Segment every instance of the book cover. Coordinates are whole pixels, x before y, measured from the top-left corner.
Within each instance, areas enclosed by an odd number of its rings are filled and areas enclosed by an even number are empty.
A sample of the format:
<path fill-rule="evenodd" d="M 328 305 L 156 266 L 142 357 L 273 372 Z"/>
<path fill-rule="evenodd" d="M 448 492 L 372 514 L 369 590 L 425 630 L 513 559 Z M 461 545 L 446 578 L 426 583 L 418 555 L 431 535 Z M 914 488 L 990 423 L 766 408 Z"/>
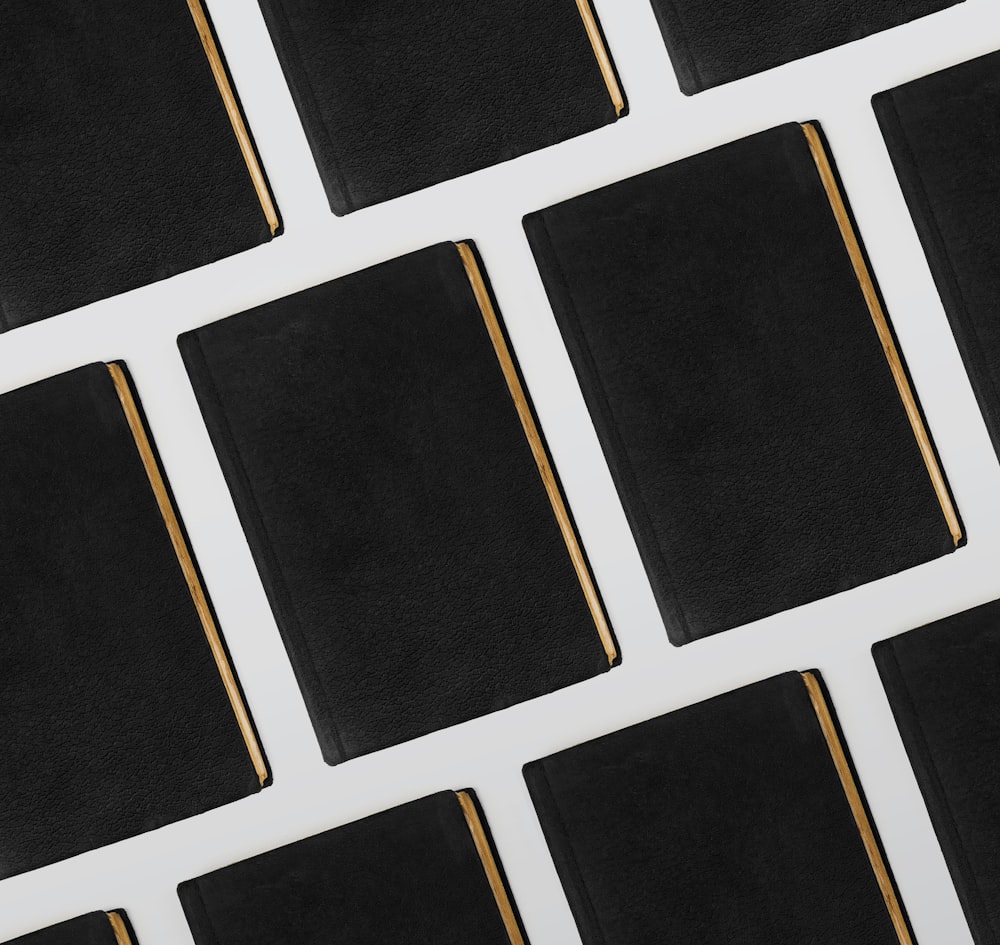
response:
<path fill-rule="evenodd" d="M 523 773 L 584 945 L 655 945 L 662 942 L 697 943 L 737 942 L 741 945 L 912 945 L 910 931 L 817 672 L 783 674 L 609 734 L 526 765 Z"/>
<path fill-rule="evenodd" d="M 1000 803 L 1000 781 L 997 777 L 996 747 L 1000 740 L 1000 708 L 995 697 L 1000 681 L 1000 602 L 994 601 L 875 644 L 872 650 L 894 716 L 976 945 L 993 945 L 1000 940 L 1000 901 L 994 892 L 1000 879 L 1000 826 L 994 813 Z"/>
<path fill-rule="evenodd" d="M 813 123 L 783 125 L 530 214 L 523 224 L 672 642 L 678 645 L 810 602 L 943 556 L 963 542 L 962 527 L 820 132 Z"/>
<path fill-rule="evenodd" d="M 884 31 L 953 6 L 961 0 L 895 0 L 863 4 L 850 0 L 825 0 L 821 3 L 803 3 L 798 0 L 769 0 L 750 3 L 745 0 L 651 0 L 681 91 L 689 95 L 761 72 Z"/>
<path fill-rule="evenodd" d="M 620 659 L 611 628 L 476 255 L 470 244 L 445 243 L 343 277 L 181 335 L 180 349 L 327 761 L 333 764 L 494 711 L 605 672 Z"/>
<path fill-rule="evenodd" d="M 332 4 L 324 0 L 259 0 L 333 212 L 344 214 L 538 150 L 616 121 L 626 110 L 625 100 L 591 0 L 496 0 L 488 5 L 471 0 L 415 4 L 384 0 Z"/>
<path fill-rule="evenodd" d="M 1000 275 L 995 264 L 995 245 L 1000 226 L 1000 170 L 995 157 L 1000 144 L 1000 130 L 989 118 L 1000 105 L 1000 51 L 947 69 L 873 96 L 872 101 L 888 150 L 996 452 L 1000 453 L 1000 326 L 995 316 L 995 302 L 1000 290 Z"/>
<path fill-rule="evenodd" d="M 0 329 L 9 330 L 209 263 L 268 241 L 280 226 L 271 194 L 201 0 L 172 0 L 138 5 L 128 0 L 46 0 L 5 0 L 0 38 L 0 81 L 4 98 L 0 130 Z"/>
<path fill-rule="evenodd" d="M 138 945 L 130 927 L 126 913 L 121 909 L 111 912 L 93 912 L 8 941 L 5 945 Z"/>
<path fill-rule="evenodd" d="M 333 940 L 371 945 L 398 945 L 403 942 L 442 945 L 525 945 L 522 930 L 472 790 L 457 792 L 445 791 L 296 842 L 182 883 L 177 889 L 196 945 L 248 945 L 265 941 L 272 945 L 326 945 Z"/>
<path fill-rule="evenodd" d="M 0 776 L 0 878 L 23 872 L 186 818 L 259 791 L 270 775 L 125 371 L 121 365 L 97 363 L 0 395 L 0 619 L 0 737 L 5 757 Z"/>

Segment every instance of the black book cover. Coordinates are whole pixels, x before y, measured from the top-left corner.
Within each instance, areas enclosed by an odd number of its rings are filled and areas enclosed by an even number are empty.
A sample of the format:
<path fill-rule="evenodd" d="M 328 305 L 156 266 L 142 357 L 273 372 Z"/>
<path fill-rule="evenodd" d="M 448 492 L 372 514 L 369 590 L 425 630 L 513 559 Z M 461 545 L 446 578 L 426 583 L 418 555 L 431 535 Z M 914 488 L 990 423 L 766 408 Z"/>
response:
<path fill-rule="evenodd" d="M 833 594 L 945 555 L 963 541 L 960 524 L 820 134 L 814 125 L 786 124 L 528 215 L 525 229 L 672 642 L 678 645 Z"/>
<path fill-rule="evenodd" d="M 142 421 L 121 365 L 93 364 L 0 396 L 0 648 L 0 738 L 5 756 L 0 775 L 0 878 L 16 874 L 191 816 L 259 791 L 268 776 L 263 758 Z"/>
<path fill-rule="evenodd" d="M 327 761 L 335 763 L 512 705 L 606 671 L 619 658 L 611 631 L 474 252 L 469 245 L 447 242 L 272 302 L 181 336 L 179 346 Z"/>
<path fill-rule="evenodd" d="M 93 912 L 8 941 L 5 945 L 138 945 L 132 931 L 125 911 L 120 909 L 112 912 Z"/>
<path fill-rule="evenodd" d="M 815 4 L 792 0 L 651 0 L 681 90 L 687 95 L 742 78 L 869 36 L 953 6 L 961 0 L 879 0 L 867 4 L 852 0 L 824 0 Z"/>
<path fill-rule="evenodd" d="M 894 166 L 995 449 L 1000 456 L 1000 322 L 996 317 L 996 301 L 1000 292 L 1000 271 L 996 264 L 996 248 L 1000 225 L 1000 127 L 990 119 L 1000 108 L 1000 51 L 953 67 L 876 95 L 872 102 Z"/>
<path fill-rule="evenodd" d="M 1000 708 L 996 696 L 1000 683 L 1000 602 L 992 602 L 876 644 L 872 651 L 905 747 L 976 944 L 993 945 L 1000 941 L 1000 897 L 996 893 L 1000 880 L 1000 825 L 996 813 L 1000 803 L 1000 779 L 997 775 L 997 747 L 1000 742 Z"/>
<path fill-rule="evenodd" d="M 656 945 L 667 942 L 701 945 L 727 942 L 754 945 L 912 945 L 909 929 L 817 673 L 786 673 L 599 738 L 526 765 L 523 773 L 584 945 Z"/>
<path fill-rule="evenodd" d="M 0 6 L 0 80 L 4 103 L 0 120 L 0 331 L 15 328 L 229 256 L 269 240 L 280 224 L 201 0 L 159 0 L 145 4 L 124 0 L 4 0 Z M 242 149 L 233 122 L 245 140 Z"/>
<path fill-rule="evenodd" d="M 177 891 L 197 945 L 327 945 L 333 941 L 369 945 L 399 945 L 406 943 L 438 945 L 524 945 L 522 930 L 472 791 L 444 791 L 257 856 L 180 884 Z"/>
<path fill-rule="evenodd" d="M 593 0 L 451 0 L 441 3 L 413 3 L 390 0 L 349 3 L 320 0 L 259 0 L 333 212 L 343 214 L 535 151 L 614 122 L 626 110 L 625 101 L 596 17 Z"/>

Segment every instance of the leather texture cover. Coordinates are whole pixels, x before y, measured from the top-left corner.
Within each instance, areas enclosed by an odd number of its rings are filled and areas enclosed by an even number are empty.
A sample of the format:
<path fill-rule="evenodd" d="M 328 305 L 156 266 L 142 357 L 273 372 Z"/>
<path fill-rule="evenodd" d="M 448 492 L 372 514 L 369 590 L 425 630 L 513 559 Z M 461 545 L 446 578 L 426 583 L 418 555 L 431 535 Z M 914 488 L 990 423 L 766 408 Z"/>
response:
<path fill-rule="evenodd" d="M 180 336 L 180 348 L 327 761 L 332 764 L 479 716 L 599 674 L 610 667 L 455 244 L 446 243 L 358 272 Z"/>
<path fill-rule="evenodd" d="M 1000 940 L 1000 824 L 995 813 L 1000 805 L 1000 780 L 997 776 L 997 746 L 1000 742 L 1000 708 L 996 696 L 1000 682 L 1000 602 L 995 601 L 876 644 L 872 651 L 909 758 L 977 945 L 996 945 Z"/>
<path fill-rule="evenodd" d="M 117 938 L 108 914 L 102 911 L 96 911 L 8 941 L 5 945 L 123 945 Z M 127 918 L 123 910 L 115 911 L 127 928 Z M 134 937 L 130 937 L 133 945 L 138 945 Z"/>
<path fill-rule="evenodd" d="M 534 151 L 614 122 L 617 116 L 575 0 L 440 0 L 431 4 L 398 0 L 259 0 L 334 214 L 343 214 Z"/>
<path fill-rule="evenodd" d="M 447 790 L 257 856 L 181 884 L 177 890 L 197 945 L 328 945 L 333 942 L 372 945 L 470 945 L 512 945 L 456 793 Z"/>
<path fill-rule="evenodd" d="M 758 945 L 899 945 L 895 932 L 802 676 L 790 672 L 602 737 L 526 765 L 523 772 L 584 945 L 712 945 L 723 942 Z"/>
<path fill-rule="evenodd" d="M 682 92 L 689 95 L 818 53 L 951 7 L 961 0 L 823 0 L 817 3 L 786 0 L 651 0 Z"/>
<path fill-rule="evenodd" d="M 968 62 L 876 95 L 872 100 L 889 152 L 996 451 L 1000 453 L 1000 323 L 995 314 L 1000 288 L 1000 273 L 996 264 L 996 248 L 1000 233 L 1000 126 L 989 118 L 1000 110 L 1000 51 Z"/>
<path fill-rule="evenodd" d="M 0 121 L 0 330 L 11 329 L 217 260 L 270 240 L 270 232 L 186 0 L 137 3 L 132 0 L 0 0 L 0 80 L 4 102 Z"/>
<path fill-rule="evenodd" d="M 802 127 L 789 123 L 526 216 L 525 228 L 672 642 L 678 645 L 806 603 L 936 558 L 955 547 Z"/>
<path fill-rule="evenodd" d="M 228 803 L 261 788 L 106 364 L 93 364 L 0 396 L 0 652 L 0 742 L 5 756 L 0 775 L 0 878 L 24 872 Z"/>

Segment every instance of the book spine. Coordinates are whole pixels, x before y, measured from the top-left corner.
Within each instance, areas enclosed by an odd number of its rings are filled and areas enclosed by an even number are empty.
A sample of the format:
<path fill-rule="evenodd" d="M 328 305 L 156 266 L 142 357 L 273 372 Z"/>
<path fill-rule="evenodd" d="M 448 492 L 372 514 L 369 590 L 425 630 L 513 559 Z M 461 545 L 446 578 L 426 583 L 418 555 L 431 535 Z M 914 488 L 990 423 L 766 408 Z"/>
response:
<path fill-rule="evenodd" d="M 984 899 L 966 855 L 953 813 L 919 720 L 915 705 L 898 662 L 892 639 L 875 644 L 872 648 L 872 655 L 889 699 L 890 707 L 960 900 L 978 945 L 997 945 L 1000 940 L 992 927 Z"/>
<path fill-rule="evenodd" d="M 237 444 L 228 423 L 226 412 L 196 332 L 189 332 L 178 337 L 178 346 L 195 390 L 200 409 L 225 477 L 266 593 L 284 642 L 327 764 L 337 764 L 348 759 L 329 709 L 329 700 L 299 625 L 295 609 L 286 588 L 280 566 L 271 553 L 270 539 Z"/>
<path fill-rule="evenodd" d="M 309 78 L 303 66 L 296 41 L 283 6 L 283 0 L 257 0 L 263 15 L 307 138 L 332 212 L 341 217 L 357 209 L 349 194 L 346 181 L 334 158 L 335 151 L 333 139 L 319 109 Z"/>
<path fill-rule="evenodd" d="M 571 358 L 577 378 L 644 565 L 671 643 L 678 646 L 692 641 L 693 635 L 673 591 L 667 563 L 653 529 L 625 447 L 618 433 L 615 419 L 573 302 L 571 293 L 549 235 L 543 211 L 525 216 L 523 223 L 528 240 L 536 259 L 559 329 Z"/>
<path fill-rule="evenodd" d="M 680 88 L 683 94 L 689 96 L 704 90 L 707 86 L 700 76 L 695 59 L 688 44 L 687 33 L 681 22 L 673 0 L 652 0 L 653 11 L 659 27 Z"/>
<path fill-rule="evenodd" d="M 521 770 L 537 814 L 548 847 L 554 862 L 584 945 L 608 945 L 601 928 L 574 850 L 548 779 L 542 759 L 525 765 Z"/>
<path fill-rule="evenodd" d="M 177 894 L 196 945 L 221 945 L 211 922 L 201 894 L 197 878 L 180 883 L 177 888 Z"/>
<path fill-rule="evenodd" d="M 888 148 L 889 156 L 923 248 L 933 277 L 987 427 L 995 451 L 1000 457 L 1000 394 L 966 304 L 959 280 L 937 222 L 936 215 L 924 185 L 917 161 L 904 128 L 892 90 L 875 95 L 872 99 L 872 106 Z"/>

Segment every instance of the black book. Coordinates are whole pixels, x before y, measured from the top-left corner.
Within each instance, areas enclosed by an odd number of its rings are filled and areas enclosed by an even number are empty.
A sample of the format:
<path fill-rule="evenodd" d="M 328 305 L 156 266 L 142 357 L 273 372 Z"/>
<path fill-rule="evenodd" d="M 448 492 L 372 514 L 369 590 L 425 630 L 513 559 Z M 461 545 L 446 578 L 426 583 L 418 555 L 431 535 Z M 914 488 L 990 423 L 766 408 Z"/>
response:
<path fill-rule="evenodd" d="M 260 941 L 275 945 L 327 945 L 333 941 L 369 945 L 399 945 L 404 942 L 443 945 L 525 945 L 520 924 L 472 791 L 435 794 L 234 864 L 181 884 L 177 890 L 197 945 L 249 945 Z"/>
<path fill-rule="evenodd" d="M 127 0 L 3 0 L 0 36 L 0 85 L 3 89 L 0 135 L 0 330 L 12 329 L 229 256 L 269 240 L 279 227 L 277 213 L 201 0 L 158 0 L 142 4 Z"/>
<path fill-rule="evenodd" d="M 711 945 L 727 941 L 744 945 L 912 945 L 910 932 L 817 673 L 784 674 L 610 734 L 524 766 L 524 776 L 584 945 Z"/>
<path fill-rule="evenodd" d="M 9 941 L 5 945 L 132 945 L 136 942 L 123 909 L 112 912 L 93 912 Z"/>
<path fill-rule="evenodd" d="M 799 0 L 771 0 L 752 2 L 745 0 L 651 0 L 681 89 L 687 95 L 742 78 L 869 36 L 953 6 L 961 0 L 880 0 L 870 3 L 859 3 L 855 0 L 824 0 L 818 3 L 804 3 Z"/>
<path fill-rule="evenodd" d="M 891 157 L 996 452 L 1000 455 L 1000 323 L 996 317 L 996 301 L 1000 292 L 1000 271 L 996 264 L 997 237 L 1000 230 L 1000 128 L 990 118 L 1000 107 L 1000 51 L 875 95 L 871 100 Z"/>
<path fill-rule="evenodd" d="M 502 327 L 472 247 L 447 242 L 336 280 L 182 335 L 179 346 L 323 750 L 332 764 L 485 714 L 605 672 L 618 660 L 616 644 Z"/>
<path fill-rule="evenodd" d="M 814 125 L 786 124 L 526 216 L 525 229 L 672 642 L 678 645 L 845 590 L 944 555 L 963 541 L 960 523 L 822 139 Z"/>
<path fill-rule="evenodd" d="M 267 768 L 128 379 L 120 364 L 93 364 L 0 396 L 0 648 L 0 742 L 5 756 L 0 775 L 0 878 L 16 874 L 188 817 L 257 792 L 268 779 Z"/>
<path fill-rule="evenodd" d="M 995 601 L 876 644 L 872 651 L 898 727 L 976 944 L 996 945 L 1000 937 L 1000 827 L 996 812 L 1000 804 L 997 750 L 1000 739 L 1000 708 L 996 696 L 1000 682 L 1000 602 Z"/>
<path fill-rule="evenodd" d="M 360 3 L 332 3 L 327 0 L 259 0 L 333 212 L 342 215 L 548 146 L 614 122 L 627 107 L 590 0 L 453 0 L 447 3 L 405 3 L 376 0 Z"/>

